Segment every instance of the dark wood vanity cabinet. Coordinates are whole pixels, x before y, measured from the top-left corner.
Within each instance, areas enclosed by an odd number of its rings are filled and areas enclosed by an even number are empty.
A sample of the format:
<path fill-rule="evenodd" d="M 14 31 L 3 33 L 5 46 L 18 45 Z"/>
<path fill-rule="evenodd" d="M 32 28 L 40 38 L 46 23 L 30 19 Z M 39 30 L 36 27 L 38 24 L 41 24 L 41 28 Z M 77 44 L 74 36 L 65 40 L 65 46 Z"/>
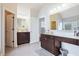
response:
<path fill-rule="evenodd" d="M 79 40 L 77 39 L 64 37 L 57 36 L 44 34 L 41 34 L 41 39 L 40 37 L 41 43 L 41 47 L 47 50 L 57 56 L 58 55 L 60 54 L 61 42 L 63 42 L 71 44 L 78 45 L 79 47 Z"/>
<path fill-rule="evenodd" d="M 40 41 L 41 39 L 41 47 L 47 50 L 57 56 L 58 55 L 60 54 L 60 50 L 59 52 L 61 46 L 61 42 L 54 39 L 56 38 L 50 35 L 48 35 L 42 34 L 41 37 Z"/>
<path fill-rule="evenodd" d="M 30 32 L 17 32 L 17 44 L 19 45 L 23 44 L 31 42 L 30 41 Z"/>

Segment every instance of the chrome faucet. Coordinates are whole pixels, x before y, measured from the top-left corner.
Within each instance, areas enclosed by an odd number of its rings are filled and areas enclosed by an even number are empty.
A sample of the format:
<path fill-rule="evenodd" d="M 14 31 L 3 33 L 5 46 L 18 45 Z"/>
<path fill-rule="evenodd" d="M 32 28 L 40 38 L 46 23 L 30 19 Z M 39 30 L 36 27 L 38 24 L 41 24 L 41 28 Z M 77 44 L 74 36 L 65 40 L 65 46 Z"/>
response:
<path fill-rule="evenodd" d="M 79 32 L 78 31 L 74 31 L 74 36 L 79 36 Z"/>

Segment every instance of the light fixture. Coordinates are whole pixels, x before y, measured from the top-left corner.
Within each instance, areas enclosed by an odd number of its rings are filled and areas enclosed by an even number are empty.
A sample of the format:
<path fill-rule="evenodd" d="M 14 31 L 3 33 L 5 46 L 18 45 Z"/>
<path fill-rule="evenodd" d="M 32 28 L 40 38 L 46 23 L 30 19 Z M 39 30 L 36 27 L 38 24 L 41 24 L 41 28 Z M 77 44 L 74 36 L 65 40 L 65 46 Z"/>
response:
<path fill-rule="evenodd" d="M 54 8 L 53 10 L 56 11 L 58 9 Z"/>
<path fill-rule="evenodd" d="M 65 7 L 63 8 L 67 7 L 67 4 L 62 4 L 62 7 Z"/>
<path fill-rule="evenodd" d="M 57 9 L 59 11 L 63 8 L 60 6 L 58 6 Z"/>
<path fill-rule="evenodd" d="M 55 13 L 58 11 L 57 8 L 54 8 L 53 11 Z"/>
<path fill-rule="evenodd" d="M 53 13 L 53 10 L 50 10 L 50 13 Z"/>

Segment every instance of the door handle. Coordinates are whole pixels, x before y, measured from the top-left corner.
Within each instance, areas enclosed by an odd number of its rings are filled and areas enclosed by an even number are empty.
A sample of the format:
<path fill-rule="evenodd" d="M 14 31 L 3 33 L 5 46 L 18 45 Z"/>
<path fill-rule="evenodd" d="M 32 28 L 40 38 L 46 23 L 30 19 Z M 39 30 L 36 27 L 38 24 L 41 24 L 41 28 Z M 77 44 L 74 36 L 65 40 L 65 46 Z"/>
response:
<path fill-rule="evenodd" d="M 14 31 L 14 28 L 11 29 Z"/>
<path fill-rule="evenodd" d="M 8 30 L 4 31 L 7 32 L 8 32 Z"/>

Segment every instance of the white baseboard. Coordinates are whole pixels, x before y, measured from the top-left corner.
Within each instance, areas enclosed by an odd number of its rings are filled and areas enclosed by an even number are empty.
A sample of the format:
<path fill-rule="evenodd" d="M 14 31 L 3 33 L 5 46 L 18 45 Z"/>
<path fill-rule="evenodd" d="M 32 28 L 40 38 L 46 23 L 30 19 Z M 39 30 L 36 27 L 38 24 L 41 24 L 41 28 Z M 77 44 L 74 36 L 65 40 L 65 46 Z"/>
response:
<path fill-rule="evenodd" d="M 41 41 L 36 41 L 34 42 L 30 42 L 30 44 L 32 43 L 36 43 Z"/>

